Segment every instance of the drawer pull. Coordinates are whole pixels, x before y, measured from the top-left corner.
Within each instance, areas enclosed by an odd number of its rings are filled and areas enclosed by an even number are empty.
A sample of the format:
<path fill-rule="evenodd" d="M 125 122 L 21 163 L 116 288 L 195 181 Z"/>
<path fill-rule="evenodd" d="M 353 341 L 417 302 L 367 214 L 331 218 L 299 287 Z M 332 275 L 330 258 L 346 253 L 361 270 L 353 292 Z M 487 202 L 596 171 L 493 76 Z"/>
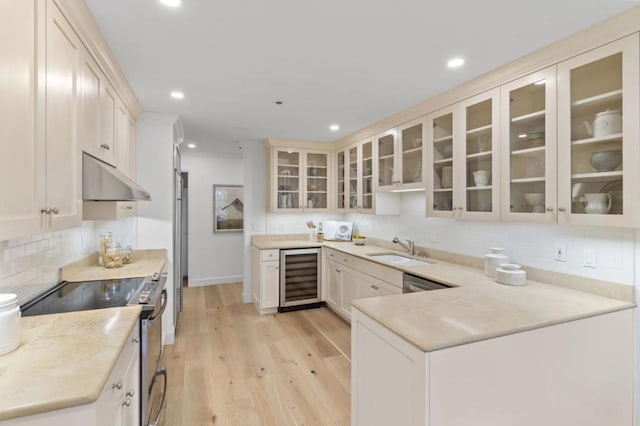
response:
<path fill-rule="evenodd" d="M 131 399 L 127 397 L 125 401 L 125 402 L 122 403 L 122 405 L 127 407 L 131 406 L 132 401 L 131 400 Z"/>
<path fill-rule="evenodd" d="M 339 269 L 334 270 L 339 273 L 343 272 Z"/>
<path fill-rule="evenodd" d="M 378 286 L 372 285 L 371 284 L 371 288 L 375 290 L 377 290 L 380 288 Z"/>
<path fill-rule="evenodd" d="M 134 390 L 135 389 L 130 389 L 126 394 L 127 397 L 133 397 L 135 393 Z"/>
<path fill-rule="evenodd" d="M 131 343 L 136 344 L 137 344 L 141 341 L 140 340 L 138 337 L 134 337 L 133 339 L 132 337 Z"/>
<path fill-rule="evenodd" d="M 112 389 L 118 389 L 118 390 L 122 389 L 123 385 L 123 384 L 122 380 L 119 380 L 119 381 L 115 383 L 112 385 Z"/>

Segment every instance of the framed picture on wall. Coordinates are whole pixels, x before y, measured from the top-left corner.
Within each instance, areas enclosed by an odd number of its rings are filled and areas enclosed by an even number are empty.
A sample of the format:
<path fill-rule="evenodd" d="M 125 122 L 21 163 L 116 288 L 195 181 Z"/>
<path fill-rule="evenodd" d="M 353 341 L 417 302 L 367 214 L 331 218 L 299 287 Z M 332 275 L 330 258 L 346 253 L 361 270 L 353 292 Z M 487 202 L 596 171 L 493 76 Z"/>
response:
<path fill-rule="evenodd" d="M 214 233 L 221 232 L 243 232 L 243 206 L 244 202 L 243 195 L 243 185 L 231 185 L 213 184 L 213 202 L 214 218 L 213 229 Z"/>

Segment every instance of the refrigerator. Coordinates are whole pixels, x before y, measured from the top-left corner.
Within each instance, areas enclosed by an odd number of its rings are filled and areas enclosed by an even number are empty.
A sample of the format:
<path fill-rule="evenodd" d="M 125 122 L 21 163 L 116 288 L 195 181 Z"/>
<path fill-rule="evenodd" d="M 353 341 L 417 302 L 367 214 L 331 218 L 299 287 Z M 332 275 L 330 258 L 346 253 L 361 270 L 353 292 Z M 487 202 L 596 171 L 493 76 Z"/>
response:
<path fill-rule="evenodd" d="M 174 171 L 174 197 L 173 232 L 173 272 L 174 294 L 174 315 L 173 322 L 177 334 L 177 329 L 180 313 L 182 309 L 182 292 L 183 284 L 182 261 L 181 257 L 182 249 L 182 209 L 183 187 L 181 169 L 181 155 L 179 145 L 174 144 L 174 163 L 173 167 Z"/>

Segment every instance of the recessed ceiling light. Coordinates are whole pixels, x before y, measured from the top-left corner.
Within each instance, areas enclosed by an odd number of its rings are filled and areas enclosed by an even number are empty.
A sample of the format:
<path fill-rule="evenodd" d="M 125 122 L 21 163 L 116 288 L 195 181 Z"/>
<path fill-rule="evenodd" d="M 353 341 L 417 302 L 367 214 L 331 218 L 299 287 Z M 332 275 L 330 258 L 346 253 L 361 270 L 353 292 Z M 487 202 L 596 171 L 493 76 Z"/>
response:
<path fill-rule="evenodd" d="M 180 91 L 172 91 L 170 94 L 171 97 L 175 99 L 184 99 L 184 93 Z"/>
<path fill-rule="evenodd" d="M 538 81 L 533 84 L 537 85 L 544 85 L 546 84 L 546 80 L 544 79 L 539 81 Z"/>
<path fill-rule="evenodd" d="M 330 130 L 333 131 L 338 131 L 340 128 L 341 127 L 337 124 L 331 124 L 329 127 Z"/>
<path fill-rule="evenodd" d="M 196 148 L 196 144 L 192 143 L 188 143 L 187 146 L 192 149 L 195 148 Z"/>
<path fill-rule="evenodd" d="M 527 134 L 519 134 L 518 137 L 522 139 L 526 138 L 527 136 Z"/>
<path fill-rule="evenodd" d="M 462 67 L 460 66 L 464 65 L 465 61 L 464 59 L 460 57 L 456 57 L 449 60 L 447 63 L 448 68 L 454 69 L 457 68 Z"/>
<path fill-rule="evenodd" d="M 177 7 L 181 6 L 181 0 L 159 0 L 159 2 L 166 6 L 171 7 Z"/>

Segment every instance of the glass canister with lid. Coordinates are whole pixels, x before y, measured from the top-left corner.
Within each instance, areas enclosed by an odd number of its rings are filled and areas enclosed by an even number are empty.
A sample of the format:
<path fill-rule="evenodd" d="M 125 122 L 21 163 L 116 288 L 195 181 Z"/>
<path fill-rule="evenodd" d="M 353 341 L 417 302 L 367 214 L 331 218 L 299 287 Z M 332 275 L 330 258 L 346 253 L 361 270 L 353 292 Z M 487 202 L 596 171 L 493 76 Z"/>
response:
<path fill-rule="evenodd" d="M 123 250 L 123 264 L 127 264 L 131 263 L 133 259 L 132 260 L 133 251 L 132 246 L 125 246 L 125 248 Z"/>
<path fill-rule="evenodd" d="M 101 266 L 105 266 L 105 261 L 104 261 L 106 254 L 107 250 L 109 246 L 113 241 L 111 232 L 105 232 L 100 235 L 100 243 L 98 257 L 98 264 Z"/>
<path fill-rule="evenodd" d="M 111 242 L 108 247 L 105 254 L 104 259 L 104 266 L 107 268 L 117 268 L 123 266 L 123 252 L 121 244 L 116 242 Z"/>

